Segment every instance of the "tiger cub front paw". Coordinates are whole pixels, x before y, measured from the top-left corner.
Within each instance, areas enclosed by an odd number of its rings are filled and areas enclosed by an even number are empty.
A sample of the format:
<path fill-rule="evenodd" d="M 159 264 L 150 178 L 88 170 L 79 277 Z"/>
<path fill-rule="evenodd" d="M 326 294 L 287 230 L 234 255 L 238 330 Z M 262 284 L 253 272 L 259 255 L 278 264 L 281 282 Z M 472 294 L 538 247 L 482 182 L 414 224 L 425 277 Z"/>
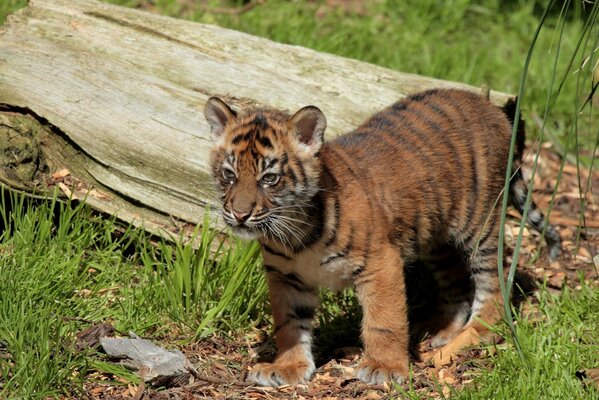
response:
<path fill-rule="evenodd" d="M 407 364 L 403 365 L 404 364 L 383 365 L 382 363 L 369 359 L 365 359 L 359 363 L 357 377 L 364 383 L 375 385 L 382 384 L 386 382 L 392 382 L 403 383 L 406 379 L 409 372 L 409 368 Z"/>
<path fill-rule="evenodd" d="M 315 370 L 315 366 L 307 363 L 276 363 L 260 363 L 255 365 L 248 374 L 246 380 L 262 386 L 267 386 L 276 387 L 287 384 L 291 384 L 304 383 L 310 380 Z"/>

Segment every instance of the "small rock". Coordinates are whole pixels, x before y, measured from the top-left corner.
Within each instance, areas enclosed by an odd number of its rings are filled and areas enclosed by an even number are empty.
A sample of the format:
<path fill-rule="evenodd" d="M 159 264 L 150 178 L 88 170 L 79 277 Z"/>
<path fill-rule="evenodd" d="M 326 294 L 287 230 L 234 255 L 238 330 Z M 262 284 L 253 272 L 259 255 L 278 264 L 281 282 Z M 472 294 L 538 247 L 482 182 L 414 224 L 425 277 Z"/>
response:
<path fill-rule="evenodd" d="M 130 339 L 124 338 L 101 338 L 100 342 L 104 350 L 109 356 L 126 359 L 124 363 L 131 366 L 139 371 L 139 374 L 146 382 L 158 380 L 164 383 L 164 377 L 175 377 L 178 382 L 181 375 L 187 375 L 190 364 L 186 357 L 178 350 L 168 351 L 148 341 L 131 334 L 134 337 Z"/>

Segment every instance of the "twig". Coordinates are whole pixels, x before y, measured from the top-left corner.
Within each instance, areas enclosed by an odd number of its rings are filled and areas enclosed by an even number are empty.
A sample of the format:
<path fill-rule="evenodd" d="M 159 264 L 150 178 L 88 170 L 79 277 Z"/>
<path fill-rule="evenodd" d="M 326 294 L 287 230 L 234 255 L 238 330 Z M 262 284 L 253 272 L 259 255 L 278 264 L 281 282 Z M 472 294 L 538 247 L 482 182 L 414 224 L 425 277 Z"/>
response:
<path fill-rule="evenodd" d="M 187 370 L 196 380 L 200 381 L 214 384 L 219 385 L 231 385 L 235 386 L 246 387 L 253 386 L 253 383 L 235 380 L 226 380 L 212 377 L 201 374 L 192 366 L 187 366 Z M 190 388 L 201 386 L 202 384 L 198 382 L 195 382 L 185 387 Z"/>
<path fill-rule="evenodd" d="M 140 384 L 138 385 L 136 393 L 134 397 L 133 396 L 133 400 L 141 400 L 145 390 L 145 382 L 142 380 Z"/>
<path fill-rule="evenodd" d="M 578 219 L 571 218 L 555 215 L 551 215 L 551 221 L 553 224 L 567 226 L 577 226 L 581 225 L 587 228 L 595 229 L 599 229 L 599 221 L 592 220 L 590 219 L 586 219 L 586 223 L 582 224 L 580 222 Z"/>

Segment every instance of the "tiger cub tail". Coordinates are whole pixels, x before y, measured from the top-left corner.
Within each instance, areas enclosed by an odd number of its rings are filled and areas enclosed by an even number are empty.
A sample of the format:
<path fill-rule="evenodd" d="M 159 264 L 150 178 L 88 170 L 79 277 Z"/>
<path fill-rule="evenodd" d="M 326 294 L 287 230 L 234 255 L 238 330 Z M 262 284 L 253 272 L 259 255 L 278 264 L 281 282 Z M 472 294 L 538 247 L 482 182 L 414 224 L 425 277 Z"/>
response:
<path fill-rule="evenodd" d="M 514 158 L 514 172 L 510 182 L 509 195 L 509 202 L 522 216 L 528 192 L 527 185 L 522 174 L 521 168 L 525 143 L 525 127 L 523 119 L 519 118 L 518 127 L 516 137 L 516 144 Z M 543 235 L 548 246 L 550 260 L 554 260 L 559 256 L 561 249 L 561 240 L 559 235 L 555 229 L 549 222 L 545 223 L 545 216 L 538 208 L 533 198 L 530 205 L 527 219 L 532 228 Z M 513 126 L 515 120 L 516 104 L 516 99 L 510 99 L 502 109 Z"/>

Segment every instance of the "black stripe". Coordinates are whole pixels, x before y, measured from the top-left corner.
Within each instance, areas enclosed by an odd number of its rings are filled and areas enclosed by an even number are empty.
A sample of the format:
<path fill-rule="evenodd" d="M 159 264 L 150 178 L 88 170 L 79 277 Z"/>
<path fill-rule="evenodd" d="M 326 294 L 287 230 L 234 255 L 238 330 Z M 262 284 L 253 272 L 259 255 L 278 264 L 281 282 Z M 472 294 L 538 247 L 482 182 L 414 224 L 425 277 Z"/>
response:
<path fill-rule="evenodd" d="M 304 168 L 302 163 L 296 158 L 294 158 L 294 160 L 300 171 L 300 174 L 302 178 L 302 183 L 306 183 L 308 179 Z"/>
<path fill-rule="evenodd" d="M 410 156 L 418 158 L 423 163 L 421 164 L 427 166 L 432 164 L 430 158 L 423 149 L 428 149 L 431 144 L 423 140 L 424 132 L 414 125 L 409 121 L 405 119 L 403 115 L 400 114 L 392 116 L 399 121 L 396 124 L 397 128 L 392 132 L 381 132 L 380 137 L 392 146 L 394 145 L 407 152 Z M 430 173 L 430 169 L 425 169 L 419 172 L 429 174 Z M 418 180 L 419 186 L 422 180 Z M 420 190 L 422 190 L 422 186 L 420 186 Z"/>
<path fill-rule="evenodd" d="M 234 137 L 231 143 L 235 145 L 239 143 L 243 140 L 248 140 L 251 136 L 251 134 L 250 133 L 246 133 L 244 134 L 240 134 Z"/>
<path fill-rule="evenodd" d="M 362 275 L 358 276 L 359 277 L 354 280 L 354 286 L 357 287 L 362 285 L 367 284 L 373 281 L 375 279 L 369 275 L 371 274 L 364 275 L 363 273 Z"/>
<path fill-rule="evenodd" d="M 368 327 L 367 329 L 370 331 L 382 334 L 389 335 L 394 335 L 395 333 L 391 330 L 386 328 L 376 327 Z"/>
<path fill-rule="evenodd" d="M 333 255 L 326 258 L 325 260 L 321 261 L 320 265 L 323 266 L 337 259 L 342 258 L 348 255 L 351 250 L 352 250 L 353 246 L 354 229 L 352 226 L 350 229 L 349 239 L 348 237 L 348 242 L 341 251 Z"/>
<path fill-rule="evenodd" d="M 309 221 L 312 226 L 310 232 L 307 233 L 303 242 L 299 248 L 292 248 L 292 252 L 296 253 L 306 249 L 310 247 L 320 239 L 322 235 L 323 231 L 324 220 L 323 216 L 324 212 L 324 200 L 323 196 L 320 191 L 312 200 L 312 204 L 308 206 L 310 208 L 315 211 L 309 216 L 311 217 Z"/>
<path fill-rule="evenodd" d="M 298 306 L 293 308 L 293 313 L 288 314 L 289 317 L 300 319 L 312 319 L 314 316 L 315 309 L 313 307 L 305 306 Z"/>
<path fill-rule="evenodd" d="M 424 99 L 437 93 L 439 91 L 436 89 L 431 89 L 429 90 L 428 90 L 413 94 L 407 97 L 407 99 L 413 101 L 418 102 Z"/>
<path fill-rule="evenodd" d="M 288 260 L 292 260 L 293 258 L 286 255 L 282 253 L 276 251 L 265 244 L 262 244 L 262 246 L 263 250 L 271 254 L 276 256 L 281 257 Z"/>
<path fill-rule="evenodd" d="M 355 131 L 348 134 L 340 136 L 336 141 L 338 144 L 349 147 L 350 146 L 364 146 L 366 141 L 370 140 L 373 136 L 371 132 L 365 131 Z M 373 127 L 368 127 L 371 128 Z"/>
<path fill-rule="evenodd" d="M 480 240 L 478 243 L 479 248 L 485 244 L 486 242 L 490 237 L 494 230 L 498 217 L 494 215 L 492 216 L 491 217 L 490 224 L 487 228 L 487 232 L 485 234 Z"/>
<path fill-rule="evenodd" d="M 479 248 L 478 251 L 478 255 L 481 257 L 485 257 L 490 255 L 497 254 L 497 248 L 495 247 L 488 247 L 483 249 Z"/>
<path fill-rule="evenodd" d="M 258 139 L 258 141 L 263 147 L 267 148 L 271 148 L 273 147 L 271 142 L 269 138 L 267 137 L 260 136 Z"/>
<path fill-rule="evenodd" d="M 359 265 L 355 267 L 354 268 L 352 271 L 352 276 L 354 279 L 358 277 L 364 272 L 365 268 L 365 266 L 363 265 Z"/>
<path fill-rule="evenodd" d="M 423 149 L 426 145 L 423 141 L 422 142 L 423 132 L 414 126 L 401 115 L 395 115 L 394 117 L 398 119 L 398 123 L 396 123 L 396 129 L 389 132 L 385 131 L 380 135 L 384 138 L 389 137 L 395 144 L 395 145 L 408 152 L 415 155 L 423 161 L 426 165 L 430 165 L 430 159 L 424 154 Z M 410 131 L 413 135 L 405 136 L 406 130 Z M 410 139 L 415 139 L 421 144 L 417 144 Z M 425 144 L 425 146 L 420 145 Z"/>
<path fill-rule="evenodd" d="M 297 176 L 291 167 L 288 167 L 285 172 L 289 177 L 291 179 L 293 186 L 296 186 L 298 182 Z"/>
<path fill-rule="evenodd" d="M 281 273 L 277 268 L 269 265 L 264 265 L 264 268 L 267 273 Z"/>
<path fill-rule="evenodd" d="M 273 335 L 277 335 L 275 334 L 281 329 L 289 324 L 290 320 L 288 318 L 287 320 L 278 326 L 277 326 L 273 332 Z"/>
<path fill-rule="evenodd" d="M 281 278 L 282 282 L 299 292 L 313 292 L 314 289 L 312 287 L 308 286 L 294 273 L 283 273 L 277 268 L 273 266 L 267 265 L 263 265 L 267 273 L 275 273 Z"/>
<path fill-rule="evenodd" d="M 426 124 L 433 132 L 437 134 L 437 138 L 442 141 L 449 150 L 456 161 L 460 161 L 459 154 L 453 142 L 447 138 L 447 137 L 444 133 L 445 129 L 440 126 L 438 122 L 434 121 L 418 109 L 410 108 L 405 111 L 410 113 L 417 117 L 417 119 Z"/>
<path fill-rule="evenodd" d="M 273 166 L 280 161 L 276 158 L 272 158 L 266 157 L 268 158 L 263 159 L 263 171 Z"/>
<path fill-rule="evenodd" d="M 493 265 L 489 266 L 488 265 L 485 265 L 481 266 L 473 266 L 470 268 L 471 274 L 475 275 L 476 274 L 480 274 L 487 273 L 497 274 L 498 272 L 497 267 Z"/>
<path fill-rule="evenodd" d="M 266 119 L 263 114 L 260 113 L 253 119 L 252 123 L 256 125 L 260 128 L 264 130 L 264 129 L 268 128 L 269 125 L 267 120 Z"/>
<path fill-rule="evenodd" d="M 346 252 L 342 251 L 334 255 L 327 257 L 325 260 L 321 261 L 320 265 L 323 266 L 337 259 L 345 257 L 347 254 Z"/>
<path fill-rule="evenodd" d="M 284 153 L 281 158 L 281 159 L 279 167 L 282 169 L 288 164 L 289 159 L 287 154 L 285 153 Z"/>
<path fill-rule="evenodd" d="M 407 107 L 407 102 L 406 100 L 402 100 L 400 101 L 395 103 L 391 106 L 391 110 L 395 111 L 393 112 L 398 112 L 398 113 L 406 109 Z"/>
<path fill-rule="evenodd" d="M 416 110 L 412 107 L 404 107 L 405 112 L 395 114 L 395 117 L 401 119 L 406 130 L 403 133 L 402 137 L 407 133 L 412 133 L 411 137 L 422 141 L 424 138 L 428 137 L 425 132 L 415 125 L 414 126 L 414 121 L 406 119 L 404 115 L 409 113 L 415 116 L 417 120 L 426 124 L 432 131 L 437 133 L 436 137 L 445 145 L 443 146 L 434 146 L 434 152 L 438 152 L 439 148 L 447 148 L 450 153 L 450 157 L 453 156 L 456 161 L 460 161 L 457 150 L 451 141 L 447 138 L 439 124 L 431 120 L 418 110 Z M 449 220 L 453 219 L 456 207 L 457 200 L 455 197 L 456 193 L 451 190 L 446 190 L 451 201 L 450 209 L 447 217 Z M 435 144 L 431 139 L 429 142 L 423 141 L 424 145 L 430 148 L 430 146 Z M 431 165 L 430 161 L 423 154 L 421 156 L 427 164 L 424 165 Z M 451 171 L 452 175 L 453 175 L 455 171 Z"/>
<path fill-rule="evenodd" d="M 283 275 L 287 280 L 296 284 L 304 285 L 304 282 L 294 273 L 285 273 L 287 274 L 283 274 Z"/>
<path fill-rule="evenodd" d="M 353 179 L 358 183 L 368 202 L 369 206 L 369 210 L 373 210 L 373 206 L 369 188 L 365 180 L 345 159 L 344 155 L 348 155 L 344 148 L 340 146 L 336 148 L 329 146 L 328 149 L 334 154 L 336 159 L 341 162 L 352 176 Z"/>
<path fill-rule="evenodd" d="M 366 127 L 373 129 L 388 130 L 395 130 L 396 126 L 392 121 L 385 117 L 383 113 L 376 114 L 366 122 Z"/>

